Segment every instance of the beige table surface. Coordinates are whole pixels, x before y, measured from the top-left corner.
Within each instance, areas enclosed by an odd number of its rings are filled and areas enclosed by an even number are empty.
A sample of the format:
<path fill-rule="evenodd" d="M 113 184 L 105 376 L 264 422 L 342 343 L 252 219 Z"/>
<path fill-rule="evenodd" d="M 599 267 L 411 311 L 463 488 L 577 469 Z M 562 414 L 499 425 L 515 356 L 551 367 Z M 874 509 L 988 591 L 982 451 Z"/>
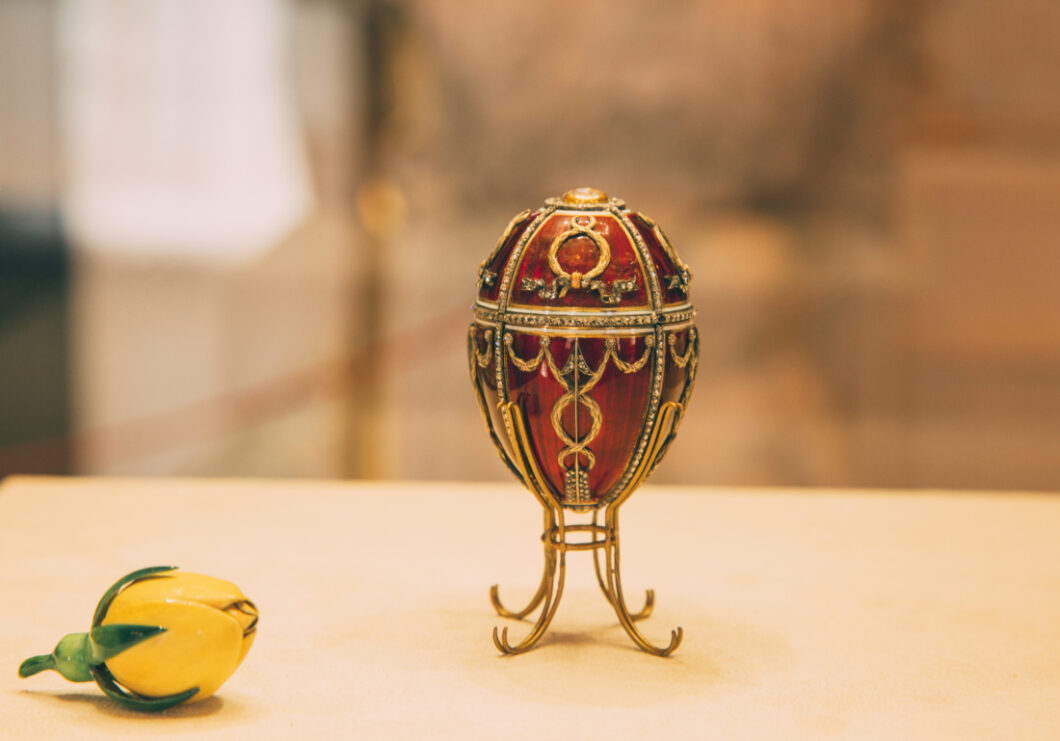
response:
<path fill-rule="evenodd" d="M 641 628 L 660 641 L 679 623 L 686 641 L 673 657 L 662 660 L 634 649 L 595 586 L 589 553 L 573 553 L 568 560 L 568 587 L 549 633 L 529 655 L 500 657 L 489 638 L 495 618 L 486 595 L 495 581 L 512 604 L 530 597 L 540 575 L 539 510 L 531 496 L 514 485 L 12 478 L 0 490 L 0 738 L 506 738 L 923 738 L 1060 739 L 1060 498 L 1040 495 L 644 488 L 623 508 L 623 564 L 628 595 L 656 587 L 657 611 Z M 53 672 L 19 680 L 15 669 L 27 655 L 49 651 L 63 633 L 87 629 L 96 600 L 112 581 L 137 567 L 170 563 L 236 581 L 257 603 L 262 615 L 257 641 L 246 662 L 213 699 L 153 716 L 127 711 L 104 698 L 92 684 L 70 684 Z M 527 627 L 511 621 L 513 639 Z"/>

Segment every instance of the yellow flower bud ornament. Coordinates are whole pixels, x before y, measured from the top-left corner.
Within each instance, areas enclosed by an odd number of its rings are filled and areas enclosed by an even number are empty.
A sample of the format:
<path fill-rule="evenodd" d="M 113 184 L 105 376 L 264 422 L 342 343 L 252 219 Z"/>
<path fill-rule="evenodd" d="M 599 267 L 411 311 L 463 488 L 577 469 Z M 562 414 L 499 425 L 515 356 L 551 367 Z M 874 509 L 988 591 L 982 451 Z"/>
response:
<path fill-rule="evenodd" d="M 100 598 L 89 633 L 73 633 L 63 638 L 52 653 L 28 658 L 19 668 L 19 676 L 26 677 L 51 668 L 73 682 L 95 681 L 103 692 L 127 706 L 142 710 L 161 710 L 186 701 L 195 702 L 209 697 L 221 686 L 242 662 L 254 640 L 258 618 L 257 608 L 234 584 L 214 577 L 177 571 L 173 566 L 155 566 L 135 571 L 119 580 Z"/>

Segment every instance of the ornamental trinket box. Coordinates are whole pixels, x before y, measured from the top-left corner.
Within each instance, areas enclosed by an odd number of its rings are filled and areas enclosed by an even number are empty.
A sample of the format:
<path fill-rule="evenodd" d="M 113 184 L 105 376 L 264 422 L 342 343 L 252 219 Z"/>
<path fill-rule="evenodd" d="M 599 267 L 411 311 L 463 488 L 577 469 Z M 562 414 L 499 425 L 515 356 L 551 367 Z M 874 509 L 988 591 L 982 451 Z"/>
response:
<path fill-rule="evenodd" d="M 503 607 L 496 584 L 491 590 L 492 605 L 502 617 L 522 618 L 540 608 L 540 614 L 526 639 L 512 646 L 506 629 L 494 631 L 494 642 L 501 652 L 512 655 L 530 649 L 544 633 L 554 615 L 562 593 L 567 551 L 592 550 L 598 584 L 629 635 L 641 649 L 662 656 L 671 654 L 681 642 L 682 629 L 673 630 L 668 645 L 658 647 L 647 640 L 633 623 L 651 614 L 655 594 L 649 589 L 643 609 L 631 614 L 625 603 L 619 569 L 618 509 L 662 459 L 675 436 L 693 388 L 697 364 L 698 340 L 688 293 L 691 271 L 683 264 L 656 223 L 599 190 L 580 187 L 514 218 L 480 268 L 468 342 L 470 377 L 490 436 L 507 468 L 535 495 L 544 509 L 544 572 L 538 590 L 525 608 L 515 611 Z M 589 522 L 568 524 L 566 512 L 589 514 Z"/>

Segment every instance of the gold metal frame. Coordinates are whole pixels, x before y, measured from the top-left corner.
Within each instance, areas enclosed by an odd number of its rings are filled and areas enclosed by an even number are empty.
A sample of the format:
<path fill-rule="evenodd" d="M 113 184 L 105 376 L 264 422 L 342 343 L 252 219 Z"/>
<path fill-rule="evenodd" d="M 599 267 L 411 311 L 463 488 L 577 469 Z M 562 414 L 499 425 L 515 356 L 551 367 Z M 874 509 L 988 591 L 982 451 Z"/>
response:
<path fill-rule="evenodd" d="M 537 212 L 523 212 L 510 223 L 488 259 L 480 266 L 479 285 L 493 285 L 499 280 L 495 302 L 478 298 L 473 306 L 474 320 L 469 336 L 469 365 L 482 416 L 501 458 L 534 495 L 543 508 L 544 571 L 535 594 L 521 610 L 509 610 L 501 601 L 497 584 L 490 587 L 490 601 L 500 617 L 520 620 L 540 611 L 528 634 L 519 643 L 510 643 L 508 627 L 494 628 L 493 641 L 503 654 L 520 654 L 534 647 L 549 627 L 563 594 L 567 551 L 592 551 L 597 583 L 623 628 L 638 647 L 653 655 L 668 656 L 678 648 L 684 635 L 680 627 L 672 630 L 667 645 L 653 644 L 634 624 L 652 615 L 656 594 L 648 589 L 643 609 L 631 613 L 625 601 L 620 572 L 619 509 L 660 461 L 673 439 L 691 393 L 698 360 L 698 335 L 692 323 L 695 312 L 689 301 L 666 304 L 661 278 L 639 229 L 634 225 L 624 202 L 593 191 L 585 199 L 549 199 Z M 566 458 L 575 459 L 568 487 L 577 493 L 583 485 L 578 454 L 592 460 L 588 446 L 601 426 L 588 392 L 610 359 L 622 373 L 651 372 L 650 395 L 632 455 L 616 484 L 595 502 L 563 496 L 551 486 L 538 465 L 523 411 L 510 394 L 507 359 L 520 371 L 532 372 L 545 363 L 565 392 L 553 408 L 552 424 L 566 447 L 559 453 L 561 469 Z M 553 215 L 571 217 L 567 228 L 551 241 L 547 258 L 555 278 L 550 286 L 539 278 L 520 282 L 519 291 L 537 291 L 541 298 L 555 298 L 571 290 L 587 289 L 598 292 L 607 309 L 524 305 L 513 301 L 519 269 L 532 239 Z M 595 277 L 602 274 L 610 261 L 610 246 L 592 230 L 598 216 L 610 216 L 630 241 L 646 285 L 647 303 L 619 307 L 623 293 L 636 289 L 636 285 L 605 285 Z M 552 336 L 607 337 L 605 356 L 596 371 L 578 365 L 569 384 L 564 377 L 565 369 L 557 368 L 549 348 Z M 568 273 L 558 262 L 559 247 L 576 236 L 591 238 L 599 251 L 597 263 L 586 274 Z M 679 274 L 666 276 L 666 287 L 686 293 L 691 274 L 654 221 L 641 214 Z M 562 429 L 559 418 L 566 404 L 583 405 L 594 418 L 590 432 L 576 440 Z M 491 366 L 499 401 L 497 407 L 504 430 L 495 429 L 477 378 Z M 687 379 L 678 401 L 663 401 L 663 383 L 668 363 L 687 370 Z M 645 352 L 634 361 L 622 361 L 615 350 L 615 336 L 645 336 Z M 510 331 L 539 336 L 539 350 L 531 359 L 516 356 Z M 487 269 L 515 229 L 526 224 L 498 276 Z M 592 514 L 589 523 L 567 524 L 564 509 Z M 684 351 L 677 352 L 676 333 L 688 330 Z M 582 362 L 576 348 L 567 364 Z M 586 373 L 587 384 L 577 383 L 578 372 Z M 480 350 L 479 331 L 487 347 Z"/>
<path fill-rule="evenodd" d="M 679 405 L 674 402 L 664 403 L 650 437 L 649 450 L 634 478 L 634 484 L 604 508 L 604 523 L 599 523 L 600 509 L 593 510 L 592 522 L 567 525 L 563 507 L 551 494 L 531 453 L 522 412 L 514 402 L 502 403 L 501 409 L 513 448 L 517 451 L 517 464 L 523 477 L 544 509 L 544 530 L 541 537 L 544 547 L 544 570 L 538 589 L 527 605 L 519 610 L 509 610 L 502 604 L 496 583 L 490 589 L 490 601 L 499 616 L 521 620 L 540 608 L 540 613 L 528 635 L 514 645 L 509 640 L 508 626 L 493 629 L 493 641 L 498 650 L 509 656 L 530 650 L 540 640 L 554 617 L 564 588 L 567 551 L 592 550 L 597 584 L 615 612 L 623 628 L 638 647 L 649 653 L 664 657 L 674 653 L 683 639 L 683 628 L 672 629 L 668 645 L 654 645 L 636 626 L 634 622 L 649 617 L 655 606 L 654 590 L 647 590 L 643 609 L 632 613 L 627 606 L 622 586 L 620 566 L 619 509 L 650 469 L 647 461 L 654 460 L 673 426 Z M 571 533 L 589 533 L 589 540 L 575 541 L 567 539 Z M 601 549 L 604 553 L 603 567 L 600 556 Z"/>
<path fill-rule="evenodd" d="M 604 336 L 604 353 L 595 370 L 589 367 L 581 354 L 579 339 L 585 334 L 576 335 L 571 353 L 563 368 L 558 366 L 550 350 L 551 340 L 550 335 L 539 335 L 539 352 L 529 360 L 521 358 L 516 354 L 513 345 L 514 336 L 506 331 L 504 341 L 508 357 L 519 370 L 532 374 L 545 362 L 552 377 L 565 392 L 554 404 L 550 417 L 555 434 L 566 446 L 558 453 L 558 465 L 567 472 L 567 488 L 562 505 L 573 509 L 584 509 L 595 505 L 590 503 L 584 474 L 595 466 L 595 453 L 587 446 L 598 436 L 603 424 L 602 411 L 599 405 L 589 394 L 602 377 L 610 360 L 622 374 L 637 374 L 644 368 L 653 352 L 655 343 L 654 334 L 644 334 L 644 351 L 636 361 L 626 362 L 619 357 L 617 339 L 613 336 Z M 577 431 L 577 410 L 584 405 L 591 418 L 591 428 L 585 435 L 578 438 L 564 429 L 562 418 L 565 407 L 574 405 L 575 415 L 575 427 Z M 488 366 L 476 346 L 472 350 L 481 368 Z M 584 455 L 588 462 L 587 468 L 582 470 L 578 455 Z M 566 458 L 574 456 L 574 468 L 567 468 Z M 478 333 L 472 324 L 472 342 Z M 685 364 L 694 348 L 689 346 Z M 670 350 L 674 354 L 674 343 L 671 335 Z M 579 379 L 579 372 L 586 377 L 583 383 Z"/>

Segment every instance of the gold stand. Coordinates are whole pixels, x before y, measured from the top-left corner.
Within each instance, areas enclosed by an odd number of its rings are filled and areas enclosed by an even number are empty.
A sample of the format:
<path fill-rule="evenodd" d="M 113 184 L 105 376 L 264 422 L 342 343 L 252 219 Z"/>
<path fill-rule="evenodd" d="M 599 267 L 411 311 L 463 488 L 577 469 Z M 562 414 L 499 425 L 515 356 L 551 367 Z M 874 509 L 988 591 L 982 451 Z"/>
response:
<path fill-rule="evenodd" d="M 604 507 L 604 525 L 598 523 L 599 507 L 593 509 L 591 524 L 566 525 L 563 507 L 549 489 L 533 455 L 523 413 L 516 401 L 501 402 L 499 407 L 515 456 L 513 462 L 522 480 L 542 505 L 544 512 L 544 571 L 538 590 L 524 609 L 516 611 L 509 610 L 500 602 L 498 585 L 491 586 L 490 599 L 497 613 L 503 617 L 522 619 L 540 606 L 541 612 L 528 636 L 514 646 L 508 642 L 508 628 L 494 629 L 493 639 L 498 650 L 507 655 L 522 653 L 533 647 L 545 632 L 554 616 L 563 590 L 567 551 L 593 551 L 595 573 L 601 590 L 614 609 L 623 628 L 642 650 L 658 656 L 667 656 L 677 649 L 684 635 L 680 627 L 672 630 L 669 645 L 662 647 L 652 644 L 635 626 L 634 621 L 649 617 L 654 606 L 654 591 L 647 589 L 645 605 L 638 613 L 631 613 L 626 605 L 621 583 L 618 526 L 618 508 L 629 498 L 657 460 L 665 443 L 674 433 L 681 405 L 675 402 L 662 403 L 649 437 L 646 451 L 630 481 L 619 495 Z M 589 541 L 569 542 L 567 533 L 589 533 Z M 603 549 L 606 567 L 601 568 L 599 553 Z"/>
<path fill-rule="evenodd" d="M 502 629 L 494 628 L 493 639 L 498 650 L 505 654 L 523 653 L 534 646 L 547 629 L 556 611 L 563 591 L 567 551 L 592 550 L 597 583 L 605 597 L 614 609 L 621 624 L 634 642 L 644 651 L 659 656 L 667 656 L 677 649 L 683 637 L 683 630 L 679 627 L 671 631 L 670 644 L 664 647 L 653 645 L 635 626 L 634 621 L 647 618 L 653 610 L 655 597 L 653 590 L 647 590 L 644 607 L 638 612 L 632 614 L 625 604 L 620 575 L 618 525 L 618 508 L 622 500 L 617 500 L 605 508 L 604 525 L 598 524 L 598 510 L 593 511 L 592 523 L 586 524 L 566 525 L 562 507 L 542 499 L 545 511 L 544 516 L 545 529 L 542 535 L 545 563 L 542 579 L 537 591 L 526 607 L 518 611 L 512 611 L 505 608 L 500 600 L 498 584 L 490 588 L 490 599 L 497 613 L 503 617 L 522 619 L 540 606 L 541 612 L 529 634 L 520 642 L 513 646 L 508 642 L 508 626 Z M 568 533 L 589 533 L 590 541 L 571 542 L 567 540 Z M 604 551 L 605 567 L 601 568 L 600 550 Z"/>

